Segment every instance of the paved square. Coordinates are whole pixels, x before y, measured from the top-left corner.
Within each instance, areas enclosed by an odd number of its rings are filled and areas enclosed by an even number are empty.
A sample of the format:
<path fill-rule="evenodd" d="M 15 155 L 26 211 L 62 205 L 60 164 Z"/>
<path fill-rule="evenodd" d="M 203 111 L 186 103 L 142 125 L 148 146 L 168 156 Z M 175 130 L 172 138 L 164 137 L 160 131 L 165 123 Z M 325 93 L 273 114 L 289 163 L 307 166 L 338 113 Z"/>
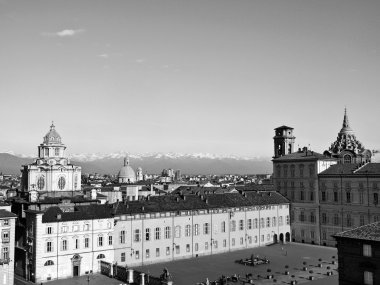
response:
<path fill-rule="evenodd" d="M 244 277 L 248 273 L 253 274 L 254 284 L 290 284 L 290 280 L 297 280 L 298 284 L 308 282 L 312 285 L 338 285 L 337 270 L 337 265 L 331 265 L 333 255 L 337 258 L 337 252 L 336 248 L 291 243 L 284 245 L 278 244 L 259 248 L 249 249 L 214 255 L 157 264 L 153 264 L 134 268 L 149 273 L 154 276 L 159 276 L 162 272 L 165 266 L 174 277 L 174 285 L 194 285 L 201 282 L 205 282 L 207 277 L 210 281 L 218 279 L 221 275 L 230 276 L 234 274 Z M 75 285 L 91 285 L 122 284 L 123 282 L 100 275 L 93 275 L 88 282 L 86 276 L 62 280 L 53 281 L 43 284 L 56 285 L 62 285 L 66 284 Z M 270 259 L 270 264 L 259 265 L 252 267 L 235 263 L 235 261 L 240 259 L 249 258 L 252 254 Z M 330 271 L 334 272 L 334 276 L 326 276 L 327 266 L 331 267 Z M 271 274 L 275 277 L 272 279 L 265 279 L 268 274 L 267 269 L 271 269 Z M 284 275 L 285 265 L 289 266 L 290 275 Z M 303 262 L 307 262 L 308 271 L 303 271 Z M 323 267 L 319 269 L 318 265 L 320 257 L 323 261 Z M 314 281 L 309 281 L 308 276 L 312 275 L 317 279 Z M 243 282 L 238 282 L 230 284 L 243 284 Z M 308 270 L 313 270 L 312 274 Z M 290 277 L 294 274 L 295 278 Z M 263 276 L 258 278 L 258 275 Z"/>

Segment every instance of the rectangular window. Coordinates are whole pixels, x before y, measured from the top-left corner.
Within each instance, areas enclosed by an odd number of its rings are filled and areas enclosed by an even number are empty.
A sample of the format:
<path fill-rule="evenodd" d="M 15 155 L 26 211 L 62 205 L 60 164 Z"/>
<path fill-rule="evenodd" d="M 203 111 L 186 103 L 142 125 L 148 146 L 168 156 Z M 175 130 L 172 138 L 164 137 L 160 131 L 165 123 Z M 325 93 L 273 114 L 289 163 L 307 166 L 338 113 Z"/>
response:
<path fill-rule="evenodd" d="M 62 251 L 66 251 L 67 249 L 67 240 L 62 240 L 61 249 Z"/>
<path fill-rule="evenodd" d="M 252 219 L 248 219 L 248 229 L 252 229 Z"/>
<path fill-rule="evenodd" d="M 186 244 L 186 252 L 190 252 L 190 244 Z"/>
<path fill-rule="evenodd" d="M 286 218 L 286 224 L 289 225 L 290 224 L 289 215 L 287 215 Z"/>
<path fill-rule="evenodd" d="M 168 225 L 166 228 L 165 226 L 165 239 L 170 239 L 171 237 L 171 229 Z"/>
<path fill-rule="evenodd" d="M 205 250 L 208 250 L 208 242 L 205 242 Z"/>
<path fill-rule="evenodd" d="M 160 239 L 160 228 L 158 227 L 156 228 L 155 229 L 155 239 L 158 240 Z"/>
<path fill-rule="evenodd" d="M 239 220 L 239 230 L 242 231 L 244 230 L 244 221 L 243 220 Z"/>
<path fill-rule="evenodd" d="M 48 252 L 52 252 L 52 242 L 50 241 L 49 240 L 46 244 L 46 251 Z"/>
<path fill-rule="evenodd" d="M 351 203 L 351 194 L 348 190 L 346 193 L 346 201 L 347 203 Z"/>
<path fill-rule="evenodd" d="M 204 235 L 208 235 L 209 233 L 209 223 L 204 223 Z"/>
<path fill-rule="evenodd" d="M 223 221 L 221 224 L 221 232 L 225 233 L 226 231 L 226 223 Z"/>
<path fill-rule="evenodd" d="M 227 246 L 227 242 L 225 238 L 223 241 L 223 247 L 226 247 Z"/>
<path fill-rule="evenodd" d="M 68 227 L 66 226 L 62 226 L 61 231 L 62 233 L 66 233 L 68 229 Z"/>
<path fill-rule="evenodd" d="M 140 242 L 140 238 L 141 240 L 140 235 L 140 230 L 139 229 L 135 229 L 134 240 L 136 242 Z"/>
<path fill-rule="evenodd" d="M 199 234 L 199 226 L 200 225 L 196 224 L 194 226 L 194 236 L 198 236 Z"/>
<path fill-rule="evenodd" d="M 314 239 L 315 235 L 315 232 L 314 231 L 310 231 L 311 239 Z"/>
<path fill-rule="evenodd" d="M 160 248 L 156 248 L 156 257 L 159 257 L 160 255 Z"/>
<path fill-rule="evenodd" d="M 216 240 L 214 240 L 214 246 L 216 250 L 218 247 L 218 241 Z"/>
<path fill-rule="evenodd" d="M 185 236 L 188 237 L 191 235 L 191 226 L 190 225 L 186 225 L 185 230 Z"/>
<path fill-rule="evenodd" d="M 10 242 L 10 235 L 9 231 L 3 231 L 2 236 L 2 241 L 3 243 L 7 243 Z"/>
<path fill-rule="evenodd" d="M 79 231 L 79 225 L 74 225 L 73 228 L 73 232 Z"/>
<path fill-rule="evenodd" d="M 78 249 L 79 247 L 79 239 L 75 239 L 75 249 Z"/>
<path fill-rule="evenodd" d="M 148 249 L 146 249 L 146 258 L 149 258 L 150 256 L 150 250 Z"/>
<path fill-rule="evenodd" d="M 199 250 L 199 246 L 198 243 L 195 243 L 194 248 L 195 246 L 195 251 L 198 251 Z"/>
<path fill-rule="evenodd" d="M 237 231 L 236 230 L 236 222 L 237 221 L 233 220 L 231 222 L 231 232 Z"/>
<path fill-rule="evenodd" d="M 338 192 L 336 191 L 334 191 L 334 202 L 338 202 Z"/>
<path fill-rule="evenodd" d="M 261 242 L 264 242 L 264 235 L 261 235 Z"/>
<path fill-rule="evenodd" d="M 3 221 L 3 225 L 6 226 L 10 225 L 9 224 L 9 220 L 8 219 L 4 219 Z"/>
<path fill-rule="evenodd" d="M 124 244 L 125 242 L 125 231 L 123 230 L 121 231 L 120 232 L 119 238 L 120 244 Z"/>
<path fill-rule="evenodd" d="M 326 224 L 327 222 L 327 217 L 326 213 L 322 213 L 322 224 Z"/>
<path fill-rule="evenodd" d="M 137 249 L 135 252 L 135 258 L 138 259 L 139 259 L 139 252 Z"/>
<path fill-rule="evenodd" d="M 2 256 L 4 260 L 10 259 L 9 258 L 9 248 L 7 247 L 3 247 L 2 250 Z"/>
<path fill-rule="evenodd" d="M 378 204 L 378 193 L 374 193 L 373 196 L 373 204 L 376 205 Z"/>
<path fill-rule="evenodd" d="M 113 244 L 113 236 L 109 235 L 108 238 L 108 244 L 111 245 Z"/>
<path fill-rule="evenodd" d="M 166 255 L 170 255 L 170 247 L 166 247 Z"/>
<path fill-rule="evenodd" d="M 146 228 L 145 236 L 145 240 L 148 241 L 150 240 L 150 229 L 148 228 Z"/>
<path fill-rule="evenodd" d="M 373 285 L 373 272 L 365 271 L 364 272 L 364 284 L 367 285 Z"/>
<path fill-rule="evenodd" d="M 240 237 L 240 245 L 243 245 L 244 243 L 244 241 L 243 237 Z"/>
<path fill-rule="evenodd" d="M 84 240 L 84 247 L 87 248 L 89 247 L 89 239 L 87 236 Z"/>
<path fill-rule="evenodd" d="M 103 245 L 103 236 L 98 236 L 98 247 L 102 247 Z"/>
<path fill-rule="evenodd" d="M 372 257 L 372 250 L 371 245 L 365 244 L 363 244 L 363 256 L 370 257 Z"/>
<path fill-rule="evenodd" d="M 85 224 L 84 227 L 84 231 L 88 231 L 90 229 L 90 225 L 89 224 Z"/>
<path fill-rule="evenodd" d="M 231 241 L 233 247 L 234 245 L 235 247 L 235 238 L 232 238 L 232 243 Z"/>
<path fill-rule="evenodd" d="M 47 234 L 52 234 L 53 233 L 53 229 L 50 225 L 48 228 L 47 226 Z"/>
<path fill-rule="evenodd" d="M 180 247 L 181 246 L 177 245 L 175 246 L 176 254 L 180 254 Z"/>
<path fill-rule="evenodd" d="M 120 257 L 121 262 L 125 262 L 126 258 L 126 253 L 124 252 L 121 253 L 121 259 Z"/>

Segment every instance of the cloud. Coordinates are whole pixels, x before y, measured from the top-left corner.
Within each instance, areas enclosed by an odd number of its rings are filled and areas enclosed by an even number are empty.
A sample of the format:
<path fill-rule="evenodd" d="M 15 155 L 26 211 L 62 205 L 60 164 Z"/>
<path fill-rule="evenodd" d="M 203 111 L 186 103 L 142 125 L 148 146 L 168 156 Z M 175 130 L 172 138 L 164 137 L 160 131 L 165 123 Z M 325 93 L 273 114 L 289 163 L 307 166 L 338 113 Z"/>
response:
<path fill-rule="evenodd" d="M 136 59 L 136 63 L 142 64 L 142 63 L 146 62 L 146 59 L 140 58 L 141 59 Z"/>
<path fill-rule="evenodd" d="M 104 59 L 109 58 L 109 54 L 103 53 L 105 54 L 99 54 L 98 57 L 104 58 L 106 58 Z"/>
<path fill-rule="evenodd" d="M 71 37 L 84 32 L 86 30 L 82 29 L 64 29 L 64 30 L 57 32 L 50 33 L 52 32 L 45 33 L 47 32 L 43 33 L 42 34 L 42 35 L 47 36 L 67 37 Z"/>

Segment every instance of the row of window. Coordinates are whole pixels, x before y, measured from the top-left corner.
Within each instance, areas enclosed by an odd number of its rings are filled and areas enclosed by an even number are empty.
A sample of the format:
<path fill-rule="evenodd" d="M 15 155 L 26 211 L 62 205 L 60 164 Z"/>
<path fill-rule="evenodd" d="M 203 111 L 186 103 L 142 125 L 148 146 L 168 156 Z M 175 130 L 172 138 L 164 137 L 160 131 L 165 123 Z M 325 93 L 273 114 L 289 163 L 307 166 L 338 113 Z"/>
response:
<path fill-rule="evenodd" d="M 145 235 L 144 240 L 149 241 L 154 239 L 159 241 L 162 237 L 161 228 L 157 227 L 153 230 L 147 227 L 145 230 Z M 262 218 L 260 220 L 260 228 L 271 227 L 277 226 L 277 221 L 276 217 L 267 217 L 266 219 Z M 247 230 L 258 228 L 259 219 L 247 219 Z M 171 226 L 164 227 L 163 236 L 164 239 L 170 239 L 172 236 Z M 141 241 L 141 233 L 140 229 L 135 229 L 133 235 L 133 239 L 136 243 Z M 202 228 L 203 230 L 203 235 L 210 235 L 211 227 L 209 223 L 204 223 Z M 126 230 L 121 230 L 119 236 L 119 243 L 122 244 L 126 242 Z M 182 234 L 181 226 L 176 226 L 174 229 L 174 238 L 180 238 Z M 199 224 L 193 224 L 193 236 L 199 236 L 201 231 Z M 186 237 L 190 237 L 192 232 L 191 231 L 191 225 L 189 224 L 185 226 L 184 235 Z M 234 233 L 237 229 L 237 221 L 232 220 L 230 226 L 230 231 Z M 238 220 L 238 227 L 239 231 L 244 231 L 244 220 Z M 221 224 L 220 231 L 225 234 L 226 231 L 226 223 L 224 220 Z M 283 226 L 283 218 L 281 215 L 278 220 L 278 226 Z M 214 233 L 216 234 L 218 231 L 218 225 L 214 223 Z M 286 224 L 289 225 L 289 217 L 287 214 L 286 219 Z"/>
<path fill-rule="evenodd" d="M 168 257 L 171 253 L 179 254 L 181 253 L 181 249 L 180 245 L 173 244 L 173 253 L 170 247 L 165 247 L 165 253 Z M 203 250 L 208 250 L 212 248 L 214 249 L 218 249 L 218 241 L 214 239 L 211 243 L 205 241 Z M 257 236 L 251 237 L 253 236 L 247 236 L 247 244 L 258 243 L 259 237 Z M 136 250 L 131 253 L 131 257 L 133 253 L 136 259 L 140 259 L 140 250 Z M 126 253 L 122 252 L 120 256 L 120 261 L 125 263 L 126 259 Z M 151 253 L 150 249 L 145 249 L 145 258 L 151 258 Z M 160 258 L 161 254 L 161 249 L 156 247 L 155 252 L 155 256 Z M 197 252 L 201 249 L 199 243 L 194 243 L 194 251 Z M 185 248 L 186 253 L 191 251 L 191 245 L 186 243 Z M 231 242 L 231 246 L 236 246 L 236 239 L 232 237 Z M 222 242 L 222 247 L 225 248 L 227 247 L 227 241 L 225 238 Z M 267 233 L 266 240 L 268 242 L 272 240 L 272 236 Z M 244 239 L 242 236 L 239 240 L 239 245 L 244 245 Z M 265 236 L 266 235 L 261 235 L 261 242 L 265 242 Z"/>
<path fill-rule="evenodd" d="M 74 225 L 71 227 L 71 231 L 74 232 L 78 232 L 81 230 L 81 226 L 79 225 Z M 61 227 L 61 233 L 68 233 L 69 231 L 69 227 L 70 226 L 64 225 L 62 226 Z M 46 234 L 53 234 L 54 232 L 54 228 L 51 226 L 47 226 L 46 229 Z M 90 229 L 90 224 L 87 223 L 83 225 L 82 230 L 85 231 L 89 231 Z M 107 222 L 107 226 L 106 227 L 107 229 L 111 229 L 112 228 L 112 224 L 111 222 Z"/>
<path fill-rule="evenodd" d="M 279 177 L 288 177 L 288 165 L 283 165 L 285 166 L 281 167 L 281 165 L 277 165 L 276 168 L 276 176 Z M 299 177 L 304 177 L 306 173 L 305 174 L 304 168 L 305 170 L 305 166 L 304 164 L 300 164 L 298 165 Z M 315 168 L 313 164 L 309 164 L 308 167 L 309 172 L 308 173 L 310 177 L 313 177 L 315 174 Z M 295 176 L 296 168 L 294 164 L 293 164 L 289 166 L 290 173 L 290 177 L 294 178 Z M 282 167 L 283 169 L 283 173 L 281 170 Z"/>
<path fill-rule="evenodd" d="M 332 183 L 327 183 L 324 181 L 322 181 L 321 184 L 321 188 L 322 190 L 326 190 L 327 188 L 327 184 L 332 184 L 332 188 L 335 190 L 339 190 L 342 186 L 344 189 L 351 190 L 351 189 L 357 182 L 357 188 L 360 190 L 364 190 L 365 188 L 365 183 L 366 185 L 367 183 L 366 188 L 369 187 L 375 190 L 379 189 L 378 184 L 380 183 L 376 181 L 369 183 L 360 182 L 346 181 L 343 183 L 342 184 L 337 181 L 333 181 Z"/>
<path fill-rule="evenodd" d="M 102 234 L 97 237 L 97 245 L 98 247 L 102 247 L 104 246 L 106 242 L 108 242 L 108 246 L 113 244 L 113 237 L 112 235 L 108 235 L 107 241 L 106 241 Z M 69 240 L 67 239 L 62 239 L 60 242 L 60 251 L 67 251 L 69 248 Z M 50 240 L 49 240 L 47 241 L 46 242 L 46 252 L 53 252 L 54 250 L 54 242 Z M 73 248 L 71 249 L 80 249 L 81 247 L 81 243 L 79 238 L 74 238 L 73 241 Z M 82 248 L 89 248 L 90 246 L 90 238 L 88 237 L 84 237 L 82 246 L 84 247 Z"/>
<path fill-rule="evenodd" d="M 321 201 L 326 202 L 324 201 L 328 201 L 339 202 L 340 201 L 339 196 L 340 196 L 338 190 L 335 190 L 331 193 L 334 195 L 330 196 L 328 192 L 323 190 L 322 192 L 321 190 Z M 354 200 L 354 193 L 351 192 L 351 190 L 347 190 L 343 193 L 345 194 L 344 198 L 346 203 L 352 203 Z M 360 191 L 358 192 L 357 193 L 358 197 L 358 201 L 356 201 L 360 204 L 367 204 L 365 192 L 364 191 Z M 373 198 L 371 202 L 376 206 L 379 202 L 379 194 L 377 193 L 373 193 Z"/>
<path fill-rule="evenodd" d="M 330 223 L 329 217 L 326 213 L 322 213 L 321 216 L 321 223 L 324 224 L 332 224 L 336 226 L 340 226 L 342 221 L 342 215 L 337 213 L 333 215 L 332 220 Z M 354 227 L 354 219 L 350 213 L 348 213 L 344 215 L 343 220 L 343 225 L 347 227 Z M 366 216 L 364 215 L 360 215 L 359 218 L 359 226 L 362 226 L 368 223 L 366 220 Z M 373 215 L 373 221 L 376 222 L 380 221 L 380 220 L 379 216 L 375 215 L 374 217 Z"/>

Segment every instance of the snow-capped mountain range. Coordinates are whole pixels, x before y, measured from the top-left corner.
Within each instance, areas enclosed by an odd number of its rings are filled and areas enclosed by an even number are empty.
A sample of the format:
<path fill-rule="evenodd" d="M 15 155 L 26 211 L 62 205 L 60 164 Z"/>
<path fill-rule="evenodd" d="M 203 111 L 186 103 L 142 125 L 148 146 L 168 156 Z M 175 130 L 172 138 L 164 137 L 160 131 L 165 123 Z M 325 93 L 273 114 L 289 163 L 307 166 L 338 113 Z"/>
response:
<path fill-rule="evenodd" d="M 120 169 L 123 165 L 123 159 L 128 155 L 131 167 L 135 168 L 142 167 L 144 173 L 160 173 L 165 168 L 180 169 L 183 174 L 248 174 L 271 173 L 272 169 L 271 157 L 241 157 L 233 155 L 218 155 L 206 153 L 194 153 L 190 154 L 172 153 L 158 153 L 130 154 L 124 151 L 105 154 L 98 153 L 88 154 L 76 154 L 68 155 L 72 163 L 82 166 L 82 173 L 91 173 L 95 172 L 105 174 L 117 174 Z M 14 173 L 19 173 L 21 165 L 31 163 L 36 157 L 36 155 L 24 155 L 16 154 L 11 151 L 4 151 L 0 153 L 0 171 Z"/>

